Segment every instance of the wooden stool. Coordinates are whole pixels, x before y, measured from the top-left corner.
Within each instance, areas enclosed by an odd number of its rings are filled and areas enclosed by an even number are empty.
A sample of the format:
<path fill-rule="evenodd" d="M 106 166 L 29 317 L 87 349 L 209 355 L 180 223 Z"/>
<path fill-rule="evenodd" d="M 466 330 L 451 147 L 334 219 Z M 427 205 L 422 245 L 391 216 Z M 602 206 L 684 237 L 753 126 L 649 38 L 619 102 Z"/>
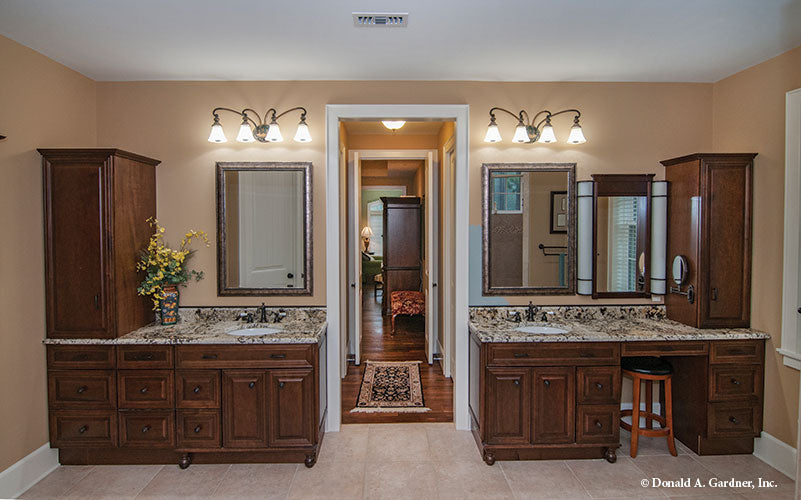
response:
<path fill-rule="evenodd" d="M 641 435 L 651 437 L 666 437 L 669 451 L 673 457 L 677 455 L 674 440 L 672 413 L 672 366 L 662 358 L 654 357 L 622 357 L 621 361 L 622 375 L 629 376 L 633 379 L 633 408 L 629 410 L 621 410 L 621 417 L 631 416 L 631 424 L 626 423 L 621 418 L 620 425 L 623 429 L 631 431 L 631 439 L 630 454 L 632 458 L 636 457 L 639 437 Z M 665 418 L 653 412 L 652 401 L 652 386 L 654 381 L 661 381 L 663 385 L 665 406 Z M 645 384 L 645 411 L 640 411 L 640 385 L 643 380 Z M 653 423 L 654 419 L 661 424 L 662 429 L 653 429 Z M 640 417 L 645 417 L 645 427 L 640 427 Z"/>

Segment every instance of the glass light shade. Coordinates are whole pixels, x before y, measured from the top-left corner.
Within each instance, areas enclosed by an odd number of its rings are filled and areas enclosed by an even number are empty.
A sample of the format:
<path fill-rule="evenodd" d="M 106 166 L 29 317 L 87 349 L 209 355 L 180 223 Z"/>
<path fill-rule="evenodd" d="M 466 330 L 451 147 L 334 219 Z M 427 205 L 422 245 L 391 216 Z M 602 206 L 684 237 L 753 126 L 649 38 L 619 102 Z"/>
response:
<path fill-rule="evenodd" d="M 401 120 L 386 120 L 381 123 L 388 129 L 393 131 L 399 129 L 404 126 L 406 122 Z"/>
<path fill-rule="evenodd" d="M 273 122 L 269 124 L 269 128 L 267 132 L 266 139 L 269 142 L 282 142 L 283 140 L 282 134 L 281 134 L 279 126 L 274 120 Z"/>
<path fill-rule="evenodd" d="M 501 137 L 497 123 L 491 122 L 488 126 L 484 141 L 490 143 L 496 143 L 501 141 Z"/>
<path fill-rule="evenodd" d="M 577 295 L 592 295 L 592 285 L 593 259 L 592 255 L 593 237 L 593 199 L 594 181 L 580 181 L 576 183 L 577 189 L 577 255 Z"/>
<path fill-rule="evenodd" d="M 543 143 L 553 143 L 557 141 L 553 127 L 551 124 L 546 122 L 541 131 L 540 138 L 539 136 L 538 142 Z"/>
<path fill-rule="evenodd" d="M 582 129 L 580 125 L 576 123 L 572 127 L 568 138 L 566 143 L 575 144 L 581 144 L 586 142 Z"/>
<path fill-rule="evenodd" d="M 294 141 L 304 143 L 313 141 L 311 136 L 307 125 L 305 121 L 301 121 L 298 126 L 296 133 L 294 137 Z"/>
<path fill-rule="evenodd" d="M 370 226 L 366 226 L 362 229 L 361 234 L 361 236 L 365 238 L 372 237 L 374 234 Z"/>
<path fill-rule="evenodd" d="M 250 126 L 245 120 L 241 125 L 237 136 L 236 141 L 245 143 L 254 142 L 255 140 Z"/>
<path fill-rule="evenodd" d="M 529 141 L 529 139 L 526 127 L 521 121 L 517 126 L 513 137 L 512 142 L 517 143 L 525 143 Z"/>
<path fill-rule="evenodd" d="M 219 123 L 215 121 L 211 128 L 210 135 L 209 133 L 208 141 L 214 143 L 223 143 L 227 142 L 227 138 L 226 138 L 222 127 Z"/>
<path fill-rule="evenodd" d="M 668 181 L 653 181 L 651 191 L 651 241 L 650 290 L 653 295 L 664 295 L 666 291 L 667 223 L 667 203 Z"/>

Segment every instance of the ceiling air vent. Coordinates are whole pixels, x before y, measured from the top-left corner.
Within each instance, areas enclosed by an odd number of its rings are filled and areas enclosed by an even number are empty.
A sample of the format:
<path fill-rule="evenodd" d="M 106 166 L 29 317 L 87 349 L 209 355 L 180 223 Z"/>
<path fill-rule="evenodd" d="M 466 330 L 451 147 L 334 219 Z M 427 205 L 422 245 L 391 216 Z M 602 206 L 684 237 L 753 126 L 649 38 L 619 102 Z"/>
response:
<path fill-rule="evenodd" d="M 408 13 L 362 13 L 354 12 L 352 14 L 355 27 L 407 27 L 408 23 Z"/>

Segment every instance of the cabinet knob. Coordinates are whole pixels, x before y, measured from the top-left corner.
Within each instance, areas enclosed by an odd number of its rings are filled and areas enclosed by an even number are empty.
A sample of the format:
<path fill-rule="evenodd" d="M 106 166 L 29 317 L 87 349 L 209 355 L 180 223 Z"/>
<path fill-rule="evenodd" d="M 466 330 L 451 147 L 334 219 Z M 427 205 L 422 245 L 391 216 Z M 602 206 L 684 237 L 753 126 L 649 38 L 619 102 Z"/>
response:
<path fill-rule="evenodd" d="M 711 291 L 711 300 L 716 301 L 718 298 L 718 289 L 716 288 L 712 288 Z"/>
<path fill-rule="evenodd" d="M 152 360 L 154 356 L 152 353 L 144 353 L 135 357 L 136 360 L 143 361 Z"/>
<path fill-rule="evenodd" d="M 151 426 L 150 425 L 146 425 L 142 428 L 141 432 L 143 433 L 147 433 L 151 428 Z"/>
<path fill-rule="evenodd" d="M 194 428 L 194 433 L 199 433 L 201 430 L 201 426 L 199 425 Z"/>
<path fill-rule="evenodd" d="M 603 388 L 603 384 L 597 382 L 595 385 L 598 390 L 599 388 L 599 390 Z"/>
<path fill-rule="evenodd" d="M 731 383 L 738 386 L 742 383 L 739 380 L 735 379 L 731 379 Z"/>
<path fill-rule="evenodd" d="M 78 432 L 81 434 L 85 433 L 88 429 L 89 428 L 85 425 L 78 429 Z"/>
<path fill-rule="evenodd" d="M 603 427 L 602 423 L 598 420 L 596 420 L 595 423 L 596 427 L 600 429 Z"/>
<path fill-rule="evenodd" d="M 550 381 L 546 379 L 545 381 L 544 379 L 544 385 L 547 387 L 551 386 L 550 385 Z"/>
<path fill-rule="evenodd" d="M 144 387 L 140 389 L 140 393 L 144 394 L 148 392 L 148 388 L 146 387 Z"/>
<path fill-rule="evenodd" d="M 514 385 L 519 386 L 520 384 L 519 380 L 514 380 L 513 383 Z"/>
<path fill-rule="evenodd" d="M 87 386 L 82 386 L 78 388 L 76 392 L 79 394 L 80 394 L 84 393 L 87 389 Z"/>
<path fill-rule="evenodd" d="M 197 394 L 200 392 L 201 388 L 200 386 L 195 386 L 197 387 L 194 387 L 193 391 L 196 395 Z"/>
<path fill-rule="evenodd" d="M 249 388 L 254 388 L 256 384 L 255 382 L 250 382 L 248 385 Z"/>
<path fill-rule="evenodd" d="M 737 424 L 739 424 L 739 420 L 736 418 L 732 416 L 730 416 L 729 419 L 730 422 L 736 425 Z"/>
<path fill-rule="evenodd" d="M 279 388 L 283 388 L 285 384 L 283 381 L 281 382 L 279 382 L 278 386 Z"/>

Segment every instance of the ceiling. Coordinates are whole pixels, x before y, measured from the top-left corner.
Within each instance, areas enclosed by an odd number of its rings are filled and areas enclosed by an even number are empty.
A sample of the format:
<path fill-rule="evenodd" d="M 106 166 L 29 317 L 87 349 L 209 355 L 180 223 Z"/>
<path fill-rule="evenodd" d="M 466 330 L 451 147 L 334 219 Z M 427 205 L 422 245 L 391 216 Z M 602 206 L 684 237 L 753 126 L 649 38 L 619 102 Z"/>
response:
<path fill-rule="evenodd" d="M 439 121 L 420 121 L 416 122 L 408 121 L 401 128 L 394 131 L 389 130 L 379 121 L 344 121 L 343 123 L 348 135 L 438 135 L 440 130 L 444 123 Z"/>
<path fill-rule="evenodd" d="M 424 167 L 424 160 L 364 160 L 361 162 L 362 172 L 362 177 L 368 177 L 389 178 L 410 180 L 414 178 L 418 170 Z"/>
<path fill-rule="evenodd" d="M 248 0 L 1 0 L 0 5 L 0 33 L 38 51 L 94 79 L 102 81 L 139 80 L 468 80 L 491 81 L 664 81 L 713 82 L 801 44 L 801 0 L 498 0 L 319 0 L 263 2 Z M 408 28 L 355 28 L 351 16 L 352 12 L 409 12 Z"/>

